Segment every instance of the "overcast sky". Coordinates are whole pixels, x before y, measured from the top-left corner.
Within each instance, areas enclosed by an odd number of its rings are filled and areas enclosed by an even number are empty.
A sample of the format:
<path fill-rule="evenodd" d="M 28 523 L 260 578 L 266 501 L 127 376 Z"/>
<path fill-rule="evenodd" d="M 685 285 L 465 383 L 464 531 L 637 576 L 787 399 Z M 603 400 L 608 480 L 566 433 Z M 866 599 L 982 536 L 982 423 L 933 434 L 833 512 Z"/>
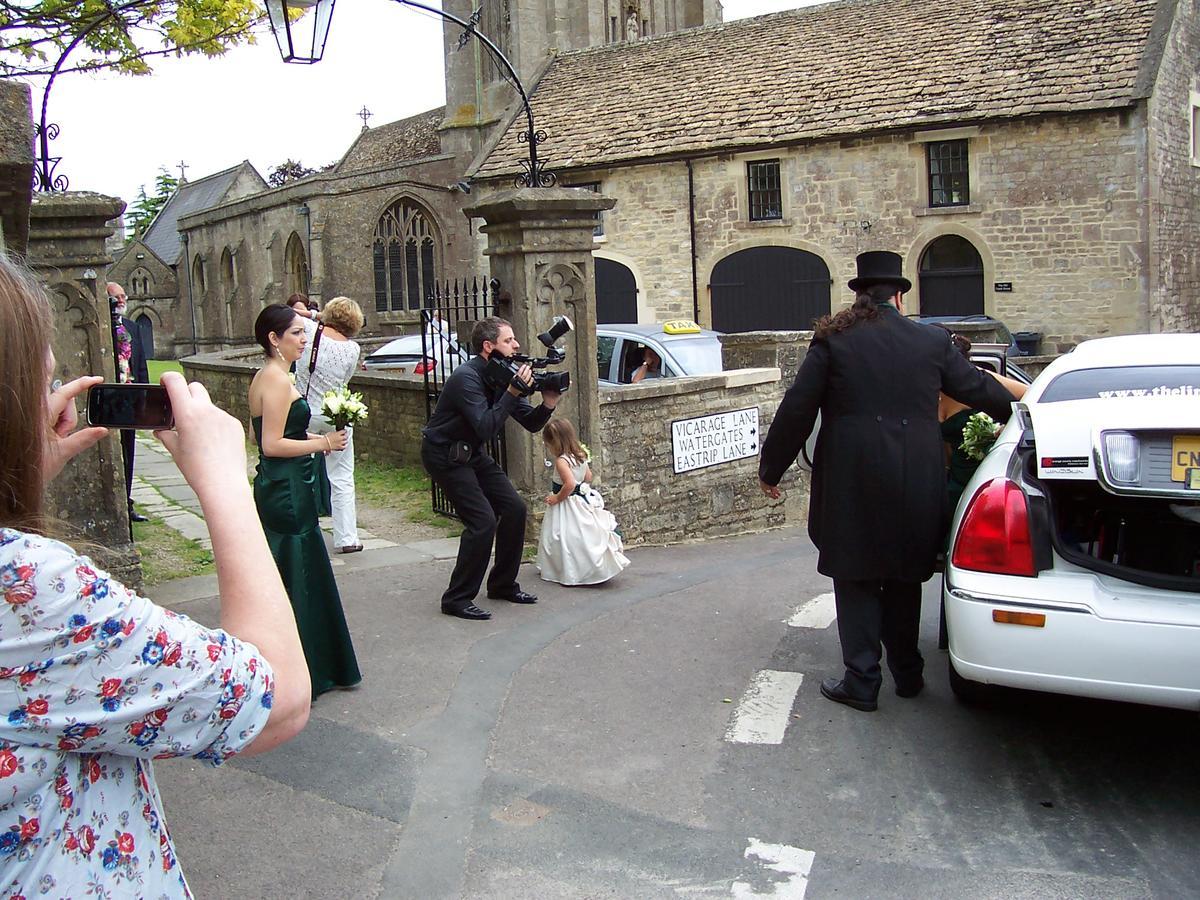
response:
<path fill-rule="evenodd" d="M 339 159 L 362 126 L 356 114 L 364 105 L 374 114 L 369 123 L 379 125 L 439 106 L 445 101 L 441 55 L 441 19 L 386 0 L 345 0 L 337 5 L 323 61 L 313 66 L 283 65 L 269 31 L 253 46 L 240 48 L 218 58 L 156 59 L 152 76 L 64 75 L 57 80 L 50 99 L 49 119 L 62 129 L 50 152 L 64 158 L 57 171 L 69 177 L 71 190 L 92 190 L 133 201 L 141 184 L 150 192 L 160 165 L 179 175 L 178 162 L 185 162 L 191 180 L 249 159 L 265 178 L 274 166 L 290 157 L 314 168 Z M 723 0 L 726 21 L 806 5 L 818 0 Z M 40 115 L 41 83 L 34 83 L 34 116 Z"/>

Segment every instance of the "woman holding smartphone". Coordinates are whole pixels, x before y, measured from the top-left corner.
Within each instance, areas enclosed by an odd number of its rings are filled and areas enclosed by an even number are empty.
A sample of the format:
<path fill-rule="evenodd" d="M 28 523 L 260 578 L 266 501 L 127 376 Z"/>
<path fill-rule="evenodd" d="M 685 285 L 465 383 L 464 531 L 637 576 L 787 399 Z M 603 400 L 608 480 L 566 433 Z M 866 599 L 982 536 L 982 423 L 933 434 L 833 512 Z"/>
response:
<path fill-rule="evenodd" d="M 347 440 L 345 431 L 332 431 L 322 435 L 309 433 L 310 408 L 289 377 L 289 367 L 302 356 L 308 341 L 303 319 L 287 306 L 275 303 L 263 309 L 255 323 L 255 336 L 265 354 L 265 363 L 252 380 L 249 392 L 249 406 L 260 455 L 254 485 L 254 499 L 273 555 L 292 604 L 309 668 L 313 698 L 330 689 L 358 684 L 361 678 L 333 573 L 318 522 L 319 460 L 314 454 L 344 450 Z"/>
<path fill-rule="evenodd" d="M 236 420 L 212 405 L 204 388 L 170 372 L 161 378 L 174 410 L 175 430 L 156 433 L 199 498 L 217 559 L 221 628 L 208 628 L 143 599 L 65 543 L 50 538 L 42 504 L 44 487 L 69 460 L 109 434 L 105 428 L 76 429 L 75 400 L 102 378 L 83 377 L 51 390 L 51 307 L 39 284 L 0 255 L 0 437 L 0 591 L 0 706 L 0 863 L 9 893 L 29 896 L 52 889 L 55 895 L 191 897 L 176 858 L 150 762 L 163 757 L 191 757 L 219 765 L 234 754 L 262 753 L 295 736 L 307 721 L 311 689 L 294 618 L 253 509 L 245 472 L 244 432 Z"/>

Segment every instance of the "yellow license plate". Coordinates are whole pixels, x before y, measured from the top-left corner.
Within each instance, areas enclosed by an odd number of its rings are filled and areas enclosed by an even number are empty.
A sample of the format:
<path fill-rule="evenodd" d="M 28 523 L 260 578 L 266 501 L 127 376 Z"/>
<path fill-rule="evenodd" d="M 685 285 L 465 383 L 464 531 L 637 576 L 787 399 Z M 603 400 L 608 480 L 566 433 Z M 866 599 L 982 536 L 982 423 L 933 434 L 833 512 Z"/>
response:
<path fill-rule="evenodd" d="M 1173 438 L 1172 447 L 1172 481 L 1182 482 L 1191 487 L 1188 469 L 1200 469 L 1200 435 L 1178 435 Z"/>

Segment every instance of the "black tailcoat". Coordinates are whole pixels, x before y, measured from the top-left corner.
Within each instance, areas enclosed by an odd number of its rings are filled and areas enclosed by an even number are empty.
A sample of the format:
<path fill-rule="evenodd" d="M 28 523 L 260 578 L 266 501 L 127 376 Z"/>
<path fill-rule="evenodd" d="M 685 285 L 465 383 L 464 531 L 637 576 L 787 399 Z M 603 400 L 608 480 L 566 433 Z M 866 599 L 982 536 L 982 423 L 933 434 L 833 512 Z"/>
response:
<path fill-rule="evenodd" d="M 923 581 L 931 577 L 948 521 L 943 448 L 938 419 L 938 391 L 1005 422 L 1011 413 L 1011 395 L 996 380 L 980 371 L 955 350 L 945 330 L 906 319 L 892 306 L 880 306 L 880 315 L 812 343 L 792 387 L 786 392 L 761 449 L 760 478 L 769 485 L 777 484 L 812 432 L 818 409 L 822 417 L 814 461 L 808 531 L 819 550 L 818 571 L 833 578 Z"/>

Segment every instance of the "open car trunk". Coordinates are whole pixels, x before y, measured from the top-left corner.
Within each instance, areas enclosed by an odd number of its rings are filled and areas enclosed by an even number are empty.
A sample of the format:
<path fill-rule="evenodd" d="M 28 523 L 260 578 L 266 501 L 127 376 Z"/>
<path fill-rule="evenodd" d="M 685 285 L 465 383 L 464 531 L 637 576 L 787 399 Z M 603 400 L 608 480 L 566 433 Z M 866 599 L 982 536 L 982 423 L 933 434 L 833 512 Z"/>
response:
<path fill-rule="evenodd" d="M 1177 501 L 1164 498 L 1117 496 L 1106 492 L 1094 481 L 1044 480 L 1039 484 L 1048 496 L 1053 545 L 1062 557 L 1079 566 L 1125 580 L 1158 588 L 1200 593 L 1200 501 Z"/>

